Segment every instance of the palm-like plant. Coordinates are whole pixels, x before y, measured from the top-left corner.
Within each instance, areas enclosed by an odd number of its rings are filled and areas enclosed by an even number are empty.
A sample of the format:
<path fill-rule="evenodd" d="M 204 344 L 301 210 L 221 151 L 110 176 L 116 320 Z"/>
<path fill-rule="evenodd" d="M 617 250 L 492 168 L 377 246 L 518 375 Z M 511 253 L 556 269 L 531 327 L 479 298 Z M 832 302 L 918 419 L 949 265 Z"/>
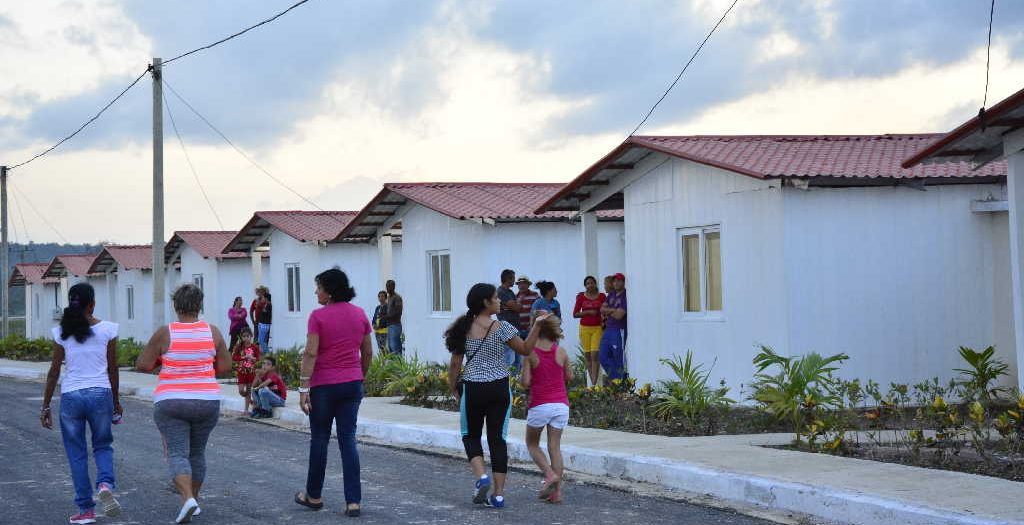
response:
<path fill-rule="evenodd" d="M 693 363 L 692 351 L 688 351 L 684 359 L 677 356 L 672 359 L 660 359 L 661 363 L 671 368 L 677 379 L 659 381 L 659 392 L 656 397 L 656 402 L 651 406 L 653 415 L 666 419 L 675 415 L 680 415 L 692 421 L 709 409 L 721 408 L 736 402 L 727 397 L 728 387 L 713 388 L 708 386 L 709 377 L 714 364 L 705 371 L 703 365 Z"/>
<path fill-rule="evenodd" d="M 987 405 L 991 401 L 1007 390 L 1003 387 L 996 387 L 992 384 L 1000 377 L 1007 374 L 1008 365 L 1000 359 L 994 357 L 995 348 L 991 346 L 980 353 L 970 348 L 961 346 L 958 352 L 971 368 L 956 369 L 964 378 L 957 383 L 965 388 L 965 393 L 969 399 L 976 399 Z"/>
<path fill-rule="evenodd" d="M 754 357 L 753 362 L 757 369 L 755 377 L 753 399 L 761 403 L 768 412 L 780 420 L 787 420 L 791 422 L 797 442 L 800 442 L 805 427 L 813 422 L 814 409 L 818 407 L 828 407 L 837 408 L 841 401 L 839 390 L 840 384 L 832 375 L 838 368 L 837 364 L 849 358 L 841 353 L 826 357 L 813 353 L 797 357 L 782 356 L 769 347 L 761 345 L 761 352 Z M 773 375 L 764 372 L 770 367 L 778 367 L 778 372 Z"/>

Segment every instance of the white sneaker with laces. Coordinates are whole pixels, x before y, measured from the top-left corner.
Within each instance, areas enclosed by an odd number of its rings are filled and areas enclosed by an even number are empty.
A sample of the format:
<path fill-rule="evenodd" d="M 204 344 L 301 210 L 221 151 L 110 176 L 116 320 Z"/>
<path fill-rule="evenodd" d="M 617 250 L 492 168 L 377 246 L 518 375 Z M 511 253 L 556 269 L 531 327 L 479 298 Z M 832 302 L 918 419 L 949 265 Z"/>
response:
<path fill-rule="evenodd" d="M 194 498 L 190 498 L 183 504 L 175 521 L 175 523 L 189 523 L 192 517 L 199 508 L 198 504 Z"/>

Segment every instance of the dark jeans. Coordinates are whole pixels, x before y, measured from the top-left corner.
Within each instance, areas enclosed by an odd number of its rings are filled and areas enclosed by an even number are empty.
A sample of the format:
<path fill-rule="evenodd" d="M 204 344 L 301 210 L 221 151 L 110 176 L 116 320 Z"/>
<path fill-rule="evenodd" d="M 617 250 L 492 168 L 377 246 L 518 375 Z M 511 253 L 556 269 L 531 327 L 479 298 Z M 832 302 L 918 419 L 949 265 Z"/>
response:
<path fill-rule="evenodd" d="M 599 359 L 601 365 L 609 379 L 620 379 L 624 378 L 626 374 L 624 366 L 624 330 L 616 329 L 606 329 L 603 334 L 600 342 Z"/>
<path fill-rule="evenodd" d="M 387 341 L 388 351 L 393 354 L 403 354 L 402 336 L 403 332 L 401 324 L 393 324 L 388 326 L 387 337 Z"/>
<path fill-rule="evenodd" d="M 332 422 L 336 422 L 338 439 L 342 462 L 345 500 L 347 504 L 357 504 L 361 502 L 360 466 L 355 434 L 359 407 L 363 394 L 363 381 L 353 381 L 344 383 L 317 386 L 310 389 L 311 412 L 309 416 L 311 436 L 306 491 L 307 496 L 314 499 L 321 498 L 327 463 L 327 451 L 331 434 Z"/>
<path fill-rule="evenodd" d="M 75 493 L 75 502 L 82 512 L 94 508 L 93 491 L 89 470 L 89 457 L 86 439 L 86 424 L 90 430 L 93 453 L 97 474 L 97 485 L 104 482 L 114 488 L 115 484 L 111 425 L 113 412 L 113 400 L 111 388 L 86 388 L 61 394 L 61 399 L 59 420 L 64 445 L 69 462 Z"/>
<path fill-rule="evenodd" d="M 460 402 L 461 428 L 464 446 L 468 459 L 484 456 L 481 440 L 485 423 L 493 473 L 506 473 L 508 468 L 508 458 L 506 441 L 511 410 L 511 395 L 509 379 L 504 378 L 486 383 L 465 382 Z"/>

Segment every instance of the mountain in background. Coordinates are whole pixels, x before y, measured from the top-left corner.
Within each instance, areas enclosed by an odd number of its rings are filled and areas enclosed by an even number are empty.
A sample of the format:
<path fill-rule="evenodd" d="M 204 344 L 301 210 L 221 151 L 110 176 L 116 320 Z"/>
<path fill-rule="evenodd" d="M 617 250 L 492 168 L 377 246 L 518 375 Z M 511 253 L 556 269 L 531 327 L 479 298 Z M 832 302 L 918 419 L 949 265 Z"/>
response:
<path fill-rule="evenodd" d="M 31 243 L 25 244 L 13 243 L 9 245 L 9 256 L 10 266 L 8 275 L 13 271 L 14 265 L 20 263 L 43 262 L 49 263 L 55 256 L 73 254 L 98 253 L 102 249 L 102 245 L 43 243 Z M 11 289 L 10 304 L 10 316 L 23 316 L 25 311 L 23 287 L 16 287 Z M 6 288 L 4 285 L 0 290 L 1 295 Z"/>

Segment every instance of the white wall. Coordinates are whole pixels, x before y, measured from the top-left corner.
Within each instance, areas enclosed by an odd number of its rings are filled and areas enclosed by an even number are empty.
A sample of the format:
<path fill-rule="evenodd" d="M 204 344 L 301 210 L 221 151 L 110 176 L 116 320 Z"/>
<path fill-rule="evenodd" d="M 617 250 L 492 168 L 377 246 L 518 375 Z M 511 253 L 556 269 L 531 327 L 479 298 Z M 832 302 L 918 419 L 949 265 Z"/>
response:
<path fill-rule="evenodd" d="M 952 369 L 963 365 L 956 349 L 961 345 L 980 350 L 996 342 L 993 334 L 996 305 L 1010 300 L 994 296 L 996 286 L 994 240 L 1000 233 L 994 229 L 993 213 L 971 213 L 970 201 L 984 198 L 995 185 L 947 185 L 929 187 L 924 191 L 907 188 L 786 189 L 784 195 L 786 219 L 786 278 L 789 297 L 788 321 L 791 343 L 788 352 L 846 353 L 851 359 L 843 365 L 840 376 L 875 380 L 884 385 L 893 382 L 916 382 L 934 377 L 944 380 L 953 375 Z M 1002 358 L 1015 362 L 1012 346 L 1000 347 Z M 1008 262 L 1008 250 L 1001 255 Z"/>
<path fill-rule="evenodd" d="M 66 295 L 61 296 L 61 285 L 59 282 L 51 284 L 37 284 L 32 287 L 39 291 L 40 303 L 38 323 L 34 323 L 32 329 L 34 337 L 43 337 L 48 338 L 52 337 L 51 331 L 52 327 L 58 325 L 62 310 L 66 302 Z"/>
<path fill-rule="evenodd" d="M 523 223 L 500 223 L 494 226 L 452 219 L 420 206 L 414 206 L 402 219 L 402 251 L 394 255 L 394 270 L 397 290 L 404 298 L 403 326 L 406 337 L 405 354 L 415 353 L 425 360 L 446 362 L 449 355 L 443 344 L 443 332 L 456 316 L 465 311 L 465 296 L 471 286 L 479 282 L 498 284 L 501 270 L 508 268 L 527 275 L 535 282 L 542 279 L 554 281 L 559 290 L 559 300 L 562 304 L 567 347 L 574 348 L 578 343 L 578 324 L 570 315 L 576 291 L 582 290 L 584 274 L 582 239 L 579 224 L 539 222 Z M 448 249 L 451 259 L 452 313 L 432 313 L 431 279 L 428 252 Z M 622 223 L 600 223 L 599 231 L 600 272 L 606 274 L 624 270 Z"/>
<path fill-rule="evenodd" d="M 762 343 L 784 350 L 789 346 L 784 328 L 786 307 L 782 276 L 782 195 L 778 181 L 764 181 L 685 161 L 653 155 L 633 168 L 647 174 L 625 189 L 627 290 L 629 298 L 627 356 L 628 371 L 642 383 L 667 377 L 670 371 L 657 360 L 693 351 L 696 360 L 709 366 L 717 360 L 710 378 L 716 383 L 724 378 L 737 398 L 742 385 L 748 385 L 754 371 L 751 360 L 757 351 L 755 344 Z M 722 261 L 723 311 L 717 317 L 684 317 L 679 229 L 720 225 Z"/>
<path fill-rule="evenodd" d="M 1011 366 L 1006 382 L 1007 386 L 1016 386 L 1017 369 L 1020 365 L 1016 359 L 1014 331 L 1012 322 L 1012 300 L 1011 289 L 1007 284 L 1011 282 L 1010 265 L 1009 232 L 1009 218 L 1007 212 L 990 214 L 992 223 L 993 263 L 992 281 L 993 291 L 992 322 L 993 340 L 998 352 Z"/>
<path fill-rule="evenodd" d="M 95 295 L 95 303 L 94 316 L 100 319 L 107 320 L 111 320 L 111 312 L 105 275 L 84 278 L 84 281 L 93 287 Z"/>
<path fill-rule="evenodd" d="M 147 341 L 155 329 L 152 325 L 152 312 L 153 308 L 152 293 L 152 270 L 132 270 L 118 269 L 116 284 L 117 296 L 113 302 L 116 309 L 116 320 L 120 325 L 120 335 L 122 339 L 132 338 L 143 343 Z M 132 286 L 134 290 L 134 319 L 128 320 L 127 290 L 128 286 Z"/>

